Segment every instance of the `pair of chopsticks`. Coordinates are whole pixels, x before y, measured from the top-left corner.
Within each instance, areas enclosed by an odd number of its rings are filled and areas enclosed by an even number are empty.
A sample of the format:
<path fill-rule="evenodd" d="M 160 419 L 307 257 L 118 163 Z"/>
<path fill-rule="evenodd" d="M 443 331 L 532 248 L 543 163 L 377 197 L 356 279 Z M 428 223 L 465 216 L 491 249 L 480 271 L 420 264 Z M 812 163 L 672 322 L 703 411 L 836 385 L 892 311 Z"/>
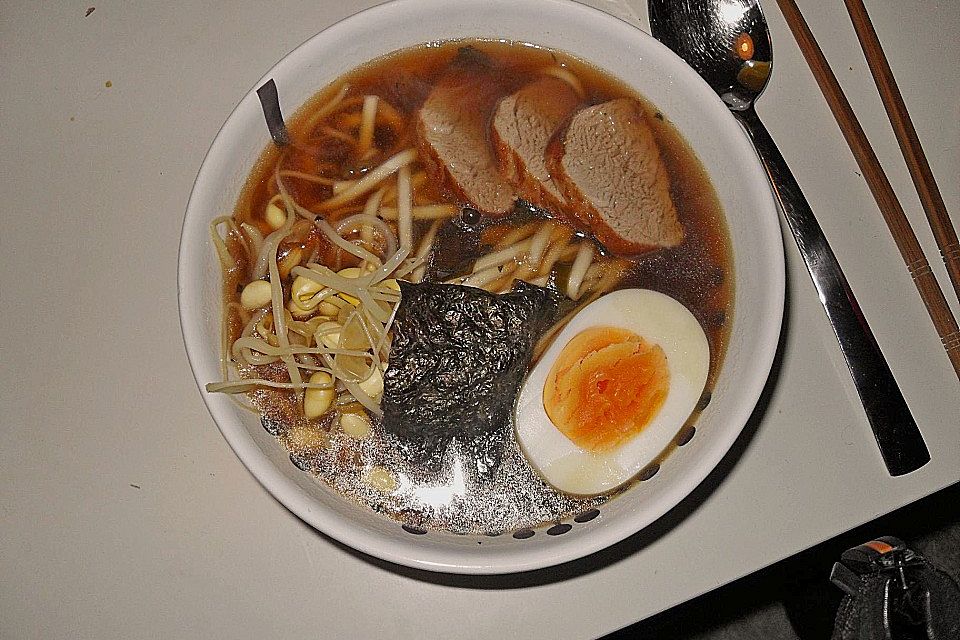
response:
<path fill-rule="evenodd" d="M 960 329 L 898 200 L 866 136 L 827 61 L 794 0 L 776 0 L 810 68 L 814 75 L 878 205 L 926 307 L 955 371 L 960 379 Z M 939 248 L 955 291 L 960 299 L 960 244 L 888 63 L 862 0 L 844 0 L 880 94 Z"/>

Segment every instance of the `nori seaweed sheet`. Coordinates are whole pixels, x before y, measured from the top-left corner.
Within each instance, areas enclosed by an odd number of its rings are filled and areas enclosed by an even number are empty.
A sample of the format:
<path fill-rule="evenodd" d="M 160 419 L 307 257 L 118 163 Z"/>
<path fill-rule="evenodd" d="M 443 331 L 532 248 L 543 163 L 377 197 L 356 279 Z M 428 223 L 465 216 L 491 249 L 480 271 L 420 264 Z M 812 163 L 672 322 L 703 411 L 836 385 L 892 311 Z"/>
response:
<path fill-rule="evenodd" d="M 555 291 L 518 281 L 510 293 L 496 295 L 474 287 L 434 283 L 411 284 L 401 281 L 401 300 L 397 308 L 389 364 L 384 374 L 383 427 L 400 438 L 411 460 L 437 470 L 448 446 L 454 438 L 473 455 L 479 476 L 489 478 L 496 472 L 508 434 L 510 417 L 521 382 L 526 374 L 536 340 L 556 319 L 561 298 Z"/>

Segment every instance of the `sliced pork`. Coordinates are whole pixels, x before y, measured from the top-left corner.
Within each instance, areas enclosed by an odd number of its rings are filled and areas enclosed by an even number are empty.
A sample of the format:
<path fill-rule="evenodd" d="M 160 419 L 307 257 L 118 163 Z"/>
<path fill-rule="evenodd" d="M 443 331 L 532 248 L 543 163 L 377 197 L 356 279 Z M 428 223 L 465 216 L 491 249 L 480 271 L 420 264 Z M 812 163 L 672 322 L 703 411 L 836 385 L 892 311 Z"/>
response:
<path fill-rule="evenodd" d="M 512 210 L 516 195 L 513 186 L 500 174 L 489 139 L 489 123 L 498 100 L 512 89 L 505 87 L 501 71 L 488 57 L 474 49 L 465 48 L 456 56 L 427 97 L 417 114 L 416 127 L 421 157 L 432 177 L 446 185 L 456 197 L 488 215 L 501 216 Z"/>
<path fill-rule="evenodd" d="M 588 221 L 591 231 L 609 251 L 621 255 L 635 255 L 654 248 L 677 246 L 683 239 L 683 230 L 671 197 L 669 176 L 642 106 L 633 98 L 621 98 L 582 109 L 573 116 L 566 128 L 554 136 L 547 148 L 546 165 L 566 201 L 567 208 L 583 221 Z"/>
<path fill-rule="evenodd" d="M 557 214 L 564 213 L 564 199 L 546 167 L 545 154 L 548 143 L 554 134 L 576 109 L 580 103 L 579 95 L 567 82 L 551 76 L 545 76 L 528 84 L 501 100 L 496 107 L 491 125 L 491 137 L 501 172 L 505 178 L 515 186 L 520 197 L 540 207 Z"/>

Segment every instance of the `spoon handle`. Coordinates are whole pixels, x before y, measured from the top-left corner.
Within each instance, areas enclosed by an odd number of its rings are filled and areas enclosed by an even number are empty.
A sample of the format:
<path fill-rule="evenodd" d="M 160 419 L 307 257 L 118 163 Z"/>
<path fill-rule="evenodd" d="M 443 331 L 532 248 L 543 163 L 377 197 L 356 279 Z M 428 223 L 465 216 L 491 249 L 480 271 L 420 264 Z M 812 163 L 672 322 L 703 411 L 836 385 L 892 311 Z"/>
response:
<path fill-rule="evenodd" d="M 930 458 L 926 445 L 882 352 L 867 323 L 834 254 L 801 189 L 773 140 L 752 107 L 745 110 L 732 112 L 746 128 L 753 142 L 780 204 L 840 345 L 841 350 L 856 387 L 885 464 L 892 477 L 902 475 L 922 467 Z"/>

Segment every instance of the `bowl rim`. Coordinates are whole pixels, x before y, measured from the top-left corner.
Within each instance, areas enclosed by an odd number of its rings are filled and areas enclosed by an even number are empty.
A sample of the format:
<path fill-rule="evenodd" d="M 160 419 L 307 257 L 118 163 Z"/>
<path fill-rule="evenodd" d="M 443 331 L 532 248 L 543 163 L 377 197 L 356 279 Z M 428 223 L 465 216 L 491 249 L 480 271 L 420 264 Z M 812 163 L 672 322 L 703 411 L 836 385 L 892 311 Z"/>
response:
<path fill-rule="evenodd" d="M 196 258 L 188 234 L 191 221 L 200 216 L 209 224 L 209 212 L 198 205 L 218 149 L 224 144 L 245 103 L 255 95 L 256 89 L 286 66 L 302 51 L 332 33 L 353 28 L 401 5 L 424 11 L 427 7 L 457 4 L 462 0 L 394 0 L 362 10 L 335 22 L 295 47 L 278 61 L 240 99 L 217 132 L 204 157 L 190 194 L 183 220 L 178 253 L 178 305 L 180 325 L 188 361 L 205 406 L 223 436 L 243 464 L 275 499 L 313 528 L 365 554 L 408 567 L 432 571 L 467 574 L 504 574 L 538 569 L 580 559 L 608 547 L 640 531 L 675 507 L 709 475 L 734 443 L 754 410 L 769 376 L 779 342 L 785 298 L 785 266 L 778 211 L 764 173 L 752 146 L 733 116 L 698 74 L 664 45 L 634 25 L 594 7 L 567 0 L 538 0 L 538 4 L 549 3 L 571 14 L 628 33 L 655 54 L 670 59 L 676 75 L 675 82 L 693 85 L 704 98 L 704 109 L 716 110 L 716 115 L 741 132 L 737 156 L 754 160 L 742 169 L 753 173 L 750 183 L 762 181 L 767 195 L 756 194 L 766 201 L 770 214 L 763 228 L 757 230 L 773 253 L 762 294 L 766 319 L 762 333 L 753 337 L 759 348 L 752 375 L 740 388 L 739 399 L 724 421 L 735 426 L 723 430 L 723 437 L 716 446 L 706 449 L 697 464 L 671 484 L 658 499 L 668 507 L 651 510 L 653 517 L 619 519 L 570 544 L 559 544 L 539 553 L 507 554 L 504 559 L 487 556 L 437 552 L 407 540 L 393 540 L 339 517 L 302 490 L 262 453 L 229 409 L 230 400 L 205 391 L 204 384 L 211 366 L 203 354 L 210 348 L 201 328 L 199 310 L 189 307 L 189 295 L 197 286 L 194 277 Z M 513 3 L 493 0 L 507 8 Z"/>

